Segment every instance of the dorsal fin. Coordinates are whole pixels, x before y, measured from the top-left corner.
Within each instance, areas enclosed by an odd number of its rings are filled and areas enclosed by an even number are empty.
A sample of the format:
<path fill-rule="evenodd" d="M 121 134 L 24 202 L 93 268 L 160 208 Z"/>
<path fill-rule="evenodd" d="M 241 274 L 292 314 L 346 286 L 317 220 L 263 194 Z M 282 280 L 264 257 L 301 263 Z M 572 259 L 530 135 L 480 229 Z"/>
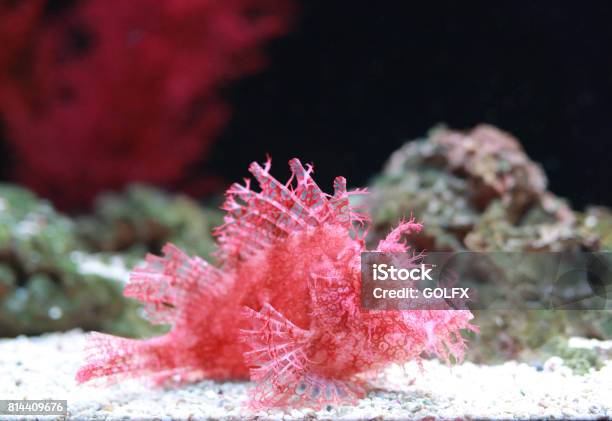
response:
<path fill-rule="evenodd" d="M 287 184 L 282 184 L 269 173 L 271 165 L 269 160 L 262 166 L 255 162 L 250 165 L 249 170 L 257 181 L 261 192 L 252 191 L 248 178 L 244 185 L 234 184 L 228 189 L 223 209 L 227 212 L 223 224 L 214 231 L 220 246 L 217 256 L 222 263 L 226 263 L 247 258 L 277 241 L 285 238 L 293 232 L 324 223 L 339 223 L 350 229 L 353 222 L 363 224 L 367 219 L 350 207 L 345 178 L 339 177 L 334 181 L 334 196 L 324 193 L 310 176 L 313 170 L 311 164 L 304 168 L 298 159 L 291 159 L 289 163 L 292 174 Z"/>

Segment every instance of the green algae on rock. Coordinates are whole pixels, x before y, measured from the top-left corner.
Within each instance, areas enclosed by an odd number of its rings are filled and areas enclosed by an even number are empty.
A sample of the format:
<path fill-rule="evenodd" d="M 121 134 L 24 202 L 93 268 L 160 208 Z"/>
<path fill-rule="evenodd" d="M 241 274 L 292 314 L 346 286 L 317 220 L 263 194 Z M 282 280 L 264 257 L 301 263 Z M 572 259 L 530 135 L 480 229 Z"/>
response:
<path fill-rule="evenodd" d="M 125 255 L 141 257 L 146 252 L 159 253 L 165 243 L 170 242 L 195 254 L 208 258 L 214 249 L 214 244 L 211 233 L 213 227 L 222 223 L 221 212 L 201 206 L 195 201 L 182 194 L 173 195 L 145 185 L 133 184 L 121 193 L 105 193 L 97 198 L 93 214 L 77 218 L 77 232 L 90 249 L 109 252 L 118 252 Z"/>
<path fill-rule="evenodd" d="M 0 184 L 0 336 L 13 336 L 21 334 L 37 334 L 49 331 L 64 330 L 79 327 L 133 335 L 137 335 L 149 325 L 137 315 L 137 307 L 122 296 L 122 276 L 105 270 L 91 271 L 82 263 L 87 258 L 90 268 L 92 262 L 98 262 L 98 266 L 104 266 L 103 257 L 82 253 L 83 246 L 75 234 L 75 226 L 71 219 L 55 211 L 51 205 L 23 188 L 8 184 Z M 117 256 L 112 263 L 121 269 L 121 259 Z"/>
<path fill-rule="evenodd" d="M 583 214 L 573 211 L 565 201 L 547 190 L 547 179 L 540 166 L 528 157 L 516 138 L 492 126 L 480 125 L 465 134 L 442 127 L 433 128 L 426 138 L 409 142 L 393 153 L 382 171 L 370 185 L 371 195 L 364 200 L 372 215 L 376 241 L 387 233 L 392 225 L 411 214 L 425 226 L 422 234 L 412 239 L 412 246 L 425 251 L 540 252 L 591 251 L 612 250 L 612 214 L 607 208 L 590 208 Z M 556 336 L 578 335 L 602 339 L 611 337 L 612 316 L 609 311 L 575 310 L 538 311 L 482 310 L 474 312 L 481 332 L 468 352 L 468 357 L 476 361 L 501 361 L 509 358 L 538 359 L 530 351 L 546 353 L 544 345 Z M 500 280 L 492 287 L 501 289 L 509 300 L 523 299 L 525 293 L 537 298 L 544 292 L 535 275 L 535 265 L 519 268 L 511 262 L 498 261 Z M 525 276 L 534 281 L 525 292 Z"/>
<path fill-rule="evenodd" d="M 572 211 L 563 201 L 546 191 L 547 180 L 540 166 L 529 159 L 516 138 L 491 126 L 481 125 L 466 134 L 439 127 L 432 129 L 427 138 L 409 142 L 392 154 L 381 174 L 375 178 L 371 186 L 372 195 L 367 199 L 373 210 L 374 227 L 383 236 L 394 222 L 412 212 L 426 226 L 416 245 L 431 251 L 454 250 L 507 250 L 510 246 L 525 250 L 518 243 L 525 241 L 532 242 L 533 248 L 546 249 L 546 240 L 553 244 L 551 231 L 565 237 L 575 220 Z M 478 235 L 480 229 L 489 230 L 483 241 Z M 536 241 L 542 236 L 541 246 Z"/>
<path fill-rule="evenodd" d="M 139 337 L 160 332 L 160 328 L 152 326 L 141 317 L 139 304 L 122 296 L 123 284 L 129 275 L 127 268 L 138 264 L 144 251 L 154 252 L 166 242 L 173 242 L 191 252 L 208 256 L 213 249 L 211 233 L 212 227 L 220 223 L 220 212 L 203 208 L 193 200 L 181 195 L 173 196 L 147 186 L 133 185 L 123 194 L 106 194 L 99 198 L 94 215 L 81 216 L 74 220 L 56 211 L 48 201 L 39 198 L 28 190 L 9 184 L 0 184 L 0 336 L 13 336 L 21 334 L 34 334 L 77 327 L 99 330 L 124 336 Z"/>
<path fill-rule="evenodd" d="M 579 213 L 580 231 L 586 245 L 591 249 L 612 250 L 612 211 L 602 206 L 589 206 L 583 213 Z"/>

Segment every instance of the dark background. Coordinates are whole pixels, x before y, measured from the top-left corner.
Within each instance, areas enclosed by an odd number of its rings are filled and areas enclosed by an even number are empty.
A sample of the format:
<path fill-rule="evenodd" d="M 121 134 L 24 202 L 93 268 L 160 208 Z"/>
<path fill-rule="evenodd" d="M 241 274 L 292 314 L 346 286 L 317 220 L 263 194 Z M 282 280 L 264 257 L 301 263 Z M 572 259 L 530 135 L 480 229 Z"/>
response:
<path fill-rule="evenodd" d="M 453 128 L 468 128 L 480 122 L 491 123 L 518 136 L 530 156 L 544 165 L 553 192 L 568 198 L 575 207 L 593 203 L 612 205 L 609 183 L 611 179 L 609 144 L 612 137 L 612 5 L 608 2 L 454 2 L 354 1 L 305 0 L 294 33 L 272 44 L 268 70 L 235 84 L 229 91 L 235 117 L 217 143 L 212 157 L 212 170 L 233 181 L 246 176 L 246 165 L 254 159 L 263 160 L 266 151 L 274 157 L 273 174 L 286 175 L 285 162 L 294 155 L 315 164 L 317 181 L 328 190 L 335 175 L 345 175 L 353 186 L 365 184 L 382 166 L 389 154 L 407 140 L 423 136 L 430 127 L 442 121 Z"/>

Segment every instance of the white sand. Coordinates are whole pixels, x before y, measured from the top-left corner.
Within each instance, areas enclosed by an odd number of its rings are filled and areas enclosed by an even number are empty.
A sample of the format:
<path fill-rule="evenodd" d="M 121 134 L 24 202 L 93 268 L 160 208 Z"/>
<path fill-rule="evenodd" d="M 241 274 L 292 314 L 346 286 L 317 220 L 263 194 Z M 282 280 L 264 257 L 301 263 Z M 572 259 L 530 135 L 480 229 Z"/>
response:
<path fill-rule="evenodd" d="M 83 333 L 74 331 L 62 334 L 50 334 L 39 337 L 0 340 L 0 399 L 68 399 L 69 419 L 208 419 L 231 418 L 299 419 L 303 418 L 324 419 L 419 419 L 429 416 L 444 418 L 550 418 L 555 419 L 612 417 L 612 360 L 601 369 L 582 376 L 573 375 L 558 359 L 547 362 L 542 372 L 527 365 L 510 362 L 497 366 L 480 366 L 467 363 L 450 368 L 436 361 L 426 361 L 423 375 L 414 365 L 408 365 L 405 371 L 398 367 L 390 368 L 371 393 L 356 406 L 333 407 L 319 412 L 308 410 L 250 412 L 243 407 L 249 383 L 241 382 L 218 383 L 207 381 L 192 385 L 163 390 L 149 388 L 137 381 L 130 381 L 108 388 L 75 385 L 74 375 L 82 360 Z"/>

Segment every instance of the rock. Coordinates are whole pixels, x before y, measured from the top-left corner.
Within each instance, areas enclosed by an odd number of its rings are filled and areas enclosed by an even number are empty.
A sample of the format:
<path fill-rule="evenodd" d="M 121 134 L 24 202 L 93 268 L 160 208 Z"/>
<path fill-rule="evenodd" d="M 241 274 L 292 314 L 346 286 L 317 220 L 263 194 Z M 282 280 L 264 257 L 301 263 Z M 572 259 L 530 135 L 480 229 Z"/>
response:
<path fill-rule="evenodd" d="M 492 126 L 480 125 L 466 134 L 441 127 L 432 129 L 427 138 L 409 142 L 392 154 L 381 173 L 371 183 L 371 194 L 366 200 L 372 212 L 375 230 L 380 238 L 401 218 L 412 214 L 424 224 L 424 231 L 415 241 L 415 247 L 432 251 L 457 250 L 499 251 L 526 250 L 555 250 L 567 243 L 570 247 L 581 243 L 581 238 L 576 231 L 575 216 L 565 202 L 546 190 L 547 180 L 540 166 L 529 159 L 516 138 Z"/>
<path fill-rule="evenodd" d="M 112 257 L 91 254 L 80 251 L 85 248 L 75 232 L 75 225 L 71 219 L 58 212 L 46 201 L 40 199 L 27 190 L 8 184 L 0 184 L 0 336 L 14 336 L 22 334 L 36 334 L 49 331 L 70 329 L 76 327 L 101 330 L 134 336 L 148 325 L 138 314 L 137 307 L 122 296 L 124 276 L 119 279 L 110 269 L 111 265 L 103 261 Z M 82 264 L 84 260 L 94 262 L 103 269 L 96 271 L 89 270 Z"/>
<path fill-rule="evenodd" d="M 373 246 L 401 219 L 411 215 L 424 224 L 423 232 L 410 238 L 410 244 L 418 251 L 434 252 L 439 251 L 517 252 L 522 259 L 526 252 L 567 252 L 612 250 L 612 211 L 601 207 L 590 207 L 583 213 L 573 211 L 565 201 L 547 190 L 547 179 L 540 166 L 529 158 L 516 138 L 492 126 L 480 125 L 465 133 L 439 127 L 432 129 L 426 138 L 409 142 L 393 153 L 380 174 L 374 178 L 369 188 L 371 194 L 362 199 L 373 217 Z M 467 358 L 481 362 L 498 362 L 508 359 L 520 358 L 524 361 L 543 360 L 549 356 L 544 345 L 557 336 L 565 338 L 574 335 L 603 339 L 612 337 L 612 314 L 608 311 L 594 310 L 593 299 L 581 301 L 573 310 L 537 311 L 520 311 L 526 301 L 550 302 L 551 279 L 541 275 L 539 262 L 522 260 L 519 265 L 506 253 L 507 258 L 491 260 L 485 269 L 496 276 L 481 283 L 477 267 L 462 272 L 461 286 L 473 287 L 486 303 L 489 296 L 502 297 L 501 310 L 474 311 L 481 335 L 471 335 Z"/>
<path fill-rule="evenodd" d="M 206 208 L 184 195 L 178 194 L 172 195 L 149 186 L 134 184 L 121 193 L 106 193 L 97 198 L 93 215 L 84 215 L 77 219 L 77 232 L 90 250 L 121 253 L 132 257 L 137 260 L 142 259 L 147 252 L 158 254 L 165 243 L 171 242 L 192 254 L 208 259 L 215 246 L 211 234 L 213 228 L 222 223 L 221 212 L 211 208 Z"/>

